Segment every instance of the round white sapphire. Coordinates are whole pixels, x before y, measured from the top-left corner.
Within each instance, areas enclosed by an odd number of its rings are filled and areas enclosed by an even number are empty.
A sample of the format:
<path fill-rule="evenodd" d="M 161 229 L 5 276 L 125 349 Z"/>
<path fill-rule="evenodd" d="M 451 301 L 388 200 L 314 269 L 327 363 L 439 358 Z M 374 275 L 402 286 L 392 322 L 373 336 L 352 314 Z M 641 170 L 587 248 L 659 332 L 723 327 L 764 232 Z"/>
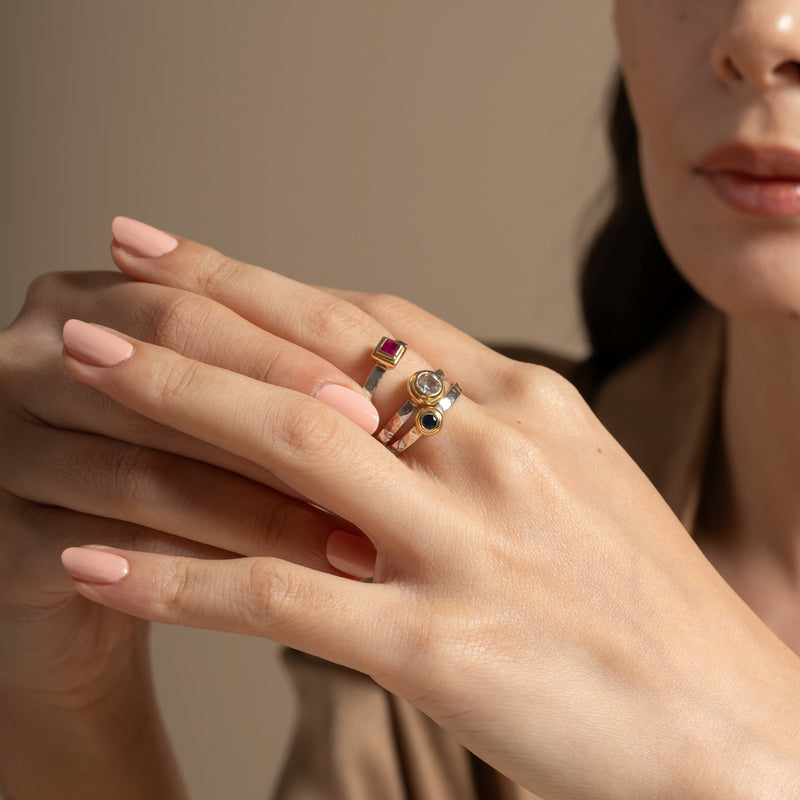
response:
<path fill-rule="evenodd" d="M 435 373 L 428 371 L 423 371 L 415 378 L 415 387 L 420 396 L 425 397 L 434 397 L 442 391 L 443 385 L 441 379 Z"/>

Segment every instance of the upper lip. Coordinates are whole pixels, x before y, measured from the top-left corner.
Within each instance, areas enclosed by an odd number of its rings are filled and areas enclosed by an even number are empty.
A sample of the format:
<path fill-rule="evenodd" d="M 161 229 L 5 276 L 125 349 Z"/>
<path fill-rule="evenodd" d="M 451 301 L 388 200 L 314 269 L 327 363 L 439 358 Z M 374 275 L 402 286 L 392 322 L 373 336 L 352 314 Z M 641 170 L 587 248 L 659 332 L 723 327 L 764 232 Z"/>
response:
<path fill-rule="evenodd" d="M 778 180 L 800 181 L 800 151 L 786 147 L 762 147 L 739 143 L 728 143 L 711 150 L 698 161 L 696 167 L 697 171 L 704 173 L 713 173 L 732 172 L 755 178 Z"/>

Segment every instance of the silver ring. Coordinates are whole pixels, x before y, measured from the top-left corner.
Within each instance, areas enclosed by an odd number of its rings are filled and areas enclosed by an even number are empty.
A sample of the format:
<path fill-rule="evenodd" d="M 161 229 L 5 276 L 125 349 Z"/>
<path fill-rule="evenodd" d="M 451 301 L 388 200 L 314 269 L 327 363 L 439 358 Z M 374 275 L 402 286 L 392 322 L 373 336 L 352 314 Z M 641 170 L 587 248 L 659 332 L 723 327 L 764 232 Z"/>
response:
<path fill-rule="evenodd" d="M 414 426 L 404 435 L 390 444 L 388 448 L 398 456 L 404 452 L 407 448 L 421 437 L 435 435 L 442 429 L 445 413 L 455 402 L 462 393 L 462 389 L 458 383 L 454 383 L 446 395 L 434 406 L 420 408 L 417 412 L 414 422 Z"/>
<path fill-rule="evenodd" d="M 372 397 L 380 381 L 388 370 L 393 369 L 399 362 L 407 350 L 407 343 L 384 336 L 370 355 L 376 362 L 365 382 L 364 387 L 370 397 Z"/>
<path fill-rule="evenodd" d="M 408 381 L 409 400 L 402 406 L 377 435 L 377 439 L 383 444 L 387 444 L 403 426 L 415 410 L 420 406 L 433 406 L 445 395 L 445 375 L 440 369 L 434 372 L 429 370 L 423 370 L 413 374 Z"/>

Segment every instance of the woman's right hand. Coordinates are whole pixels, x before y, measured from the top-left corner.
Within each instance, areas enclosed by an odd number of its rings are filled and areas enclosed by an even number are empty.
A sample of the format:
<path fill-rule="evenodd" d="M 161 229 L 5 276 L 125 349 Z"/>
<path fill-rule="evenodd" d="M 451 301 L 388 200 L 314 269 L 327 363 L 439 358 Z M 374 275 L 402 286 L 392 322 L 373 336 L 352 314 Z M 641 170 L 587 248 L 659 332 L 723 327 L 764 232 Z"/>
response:
<path fill-rule="evenodd" d="M 78 595 L 59 561 L 63 548 L 101 539 L 125 548 L 216 558 L 239 554 L 271 554 L 331 572 L 324 545 L 332 529 L 349 526 L 281 492 L 282 486 L 260 467 L 138 416 L 70 378 L 63 365 L 61 335 L 62 322 L 71 317 L 90 318 L 201 360 L 319 397 L 369 428 L 374 410 L 359 386 L 331 364 L 304 351 L 290 352 L 273 337 L 225 307 L 198 294 L 131 280 L 114 272 L 50 273 L 33 282 L 20 315 L 0 336 L 0 525 L 0 692 L 41 694 L 57 706 L 92 706 L 130 677 L 131 665 L 145 661 L 141 622 L 87 601 Z"/>

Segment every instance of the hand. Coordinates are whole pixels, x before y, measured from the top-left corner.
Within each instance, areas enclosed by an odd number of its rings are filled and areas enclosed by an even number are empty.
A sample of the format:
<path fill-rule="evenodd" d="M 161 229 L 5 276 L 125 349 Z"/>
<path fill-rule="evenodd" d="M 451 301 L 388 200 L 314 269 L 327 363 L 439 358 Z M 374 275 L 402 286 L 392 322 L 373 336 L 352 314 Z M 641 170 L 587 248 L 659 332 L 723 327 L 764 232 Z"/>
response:
<path fill-rule="evenodd" d="M 660 497 L 567 382 L 541 368 L 510 362 L 413 306 L 391 298 L 321 293 L 183 241 L 177 250 L 156 260 L 116 253 L 115 260 L 131 276 L 201 293 L 354 377 L 364 374 L 366 353 L 387 329 L 411 344 L 411 352 L 378 391 L 384 421 L 403 399 L 403 377 L 418 368 L 443 368 L 467 393 L 448 413 L 443 431 L 397 458 L 373 438 L 326 407 L 276 382 L 265 383 L 136 339 L 76 323 L 65 329 L 66 365 L 73 376 L 147 418 L 261 466 L 294 492 L 342 517 L 369 537 L 377 551 L 372 584 L 271 556 L 213 560 L 111 549 L 70 549 L 63 557 L 82 595 L 112 608 L 153 620 L 261 635 L 368 673 L 386 688 L 413 702 L 485 760 L 543 797 L 791 797 L 798 780 L 798 661 L 752 614 L 713 570 Z M 335 552 L 346 540 L 338 536 L 327 545 Z"/>
<path fill-rule="evenodd" d="M 63 368 L 61 328 L 66 318 L 82 315 L 202 360 L 236 370 L 258 380 L 271 380 L 340 405 L 342 396 L 354 399 L 344 410 L 370 428 L 378 417 L 354 380 L 330 364 L 259 329 L 220 304 L 198 294 L 137 281 L 109 272 L 49 274 L 35 281 L 18 319 L 0 335 L 0 513 L 4 530 L 0 548 L 0 686 L 9 692 L 36 691 L 58 705 L 93 707 L 129 679 L 128 666 L 142 663 L 143 633 L 141 621 L 97 606 L 80 597 L 59 563 L 62 549 L 97 539 L 130 549 L 218 558 L 238 554 L 273 554 L 321 569 L 332 569 L 323 553 L 333 524 L 328 516 L 269 487 L 286 488 L 259 466 L 133 413 L 91 389 L 76 383 Z"/>
<path fill-rule="evenodd" d="M 66 318 L 83 315 L 184 353 L 265 380 L 278 380 L 333 406 L 364 427 L 374 429 L 378 416 L 356 382 L 332 365 L 254 327 L 228 309 L 198 294 L 137 282 L 109 272 L 51 274 L 35 281 L 17 321 L 0 335 L 0 517 L 3 527 L 0 557 L 0 793 L 29 797 L 185 797 L 162 727 L 150 675 L 145 622 L 81 598 L 59 564 L 62 549 L 97 539 L 125 548 L 205 558 L 271 554 L 334 572 L 323 552 L 331 529 L 351 527 L 276 489 L 286 488 L 259 466 L 135 414 L 71 379 L 62 363 L 61 327 Z"/>

